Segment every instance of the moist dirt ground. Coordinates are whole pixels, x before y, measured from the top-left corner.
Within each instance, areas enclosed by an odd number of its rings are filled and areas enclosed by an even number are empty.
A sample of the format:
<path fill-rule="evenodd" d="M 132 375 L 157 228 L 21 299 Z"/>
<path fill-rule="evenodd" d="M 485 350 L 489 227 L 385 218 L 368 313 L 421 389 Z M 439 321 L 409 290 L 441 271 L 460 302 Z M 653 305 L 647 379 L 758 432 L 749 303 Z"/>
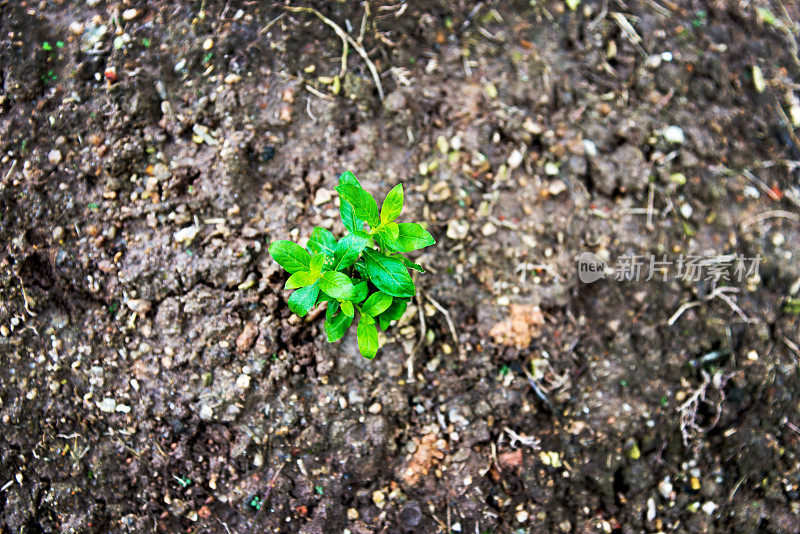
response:
<path fill-rule="evenodd" d="M 499 532 L 748 532 L 800 532 L 799 326 L 800 220 L 797 8 L 780 2 L 611 1 L 399 1 L 280 3 L 244 1 L 0 1 L 0 532 L 61 532 Z M 429 272 L 415 277 L 419 293 L 405 318 L 387 332 L 376 360 L 361 359 L 353 337 L 327 344 L 320 317 L 299 320 L 288 312 L 283 272 L 265 251 L 273 239 L 305 240 L 317 224 L 341 233 L 334 185 L 347 168 L 379 199 L 399 181 L 406 186 L 404 221 L 424 221 L 438 243 L 414 256 Z M 617 267 L 623 257 L 758 258 L 758 268 L 729 277 L 657 275 L 580 282 L 576 259 L 588 251 Z"/>

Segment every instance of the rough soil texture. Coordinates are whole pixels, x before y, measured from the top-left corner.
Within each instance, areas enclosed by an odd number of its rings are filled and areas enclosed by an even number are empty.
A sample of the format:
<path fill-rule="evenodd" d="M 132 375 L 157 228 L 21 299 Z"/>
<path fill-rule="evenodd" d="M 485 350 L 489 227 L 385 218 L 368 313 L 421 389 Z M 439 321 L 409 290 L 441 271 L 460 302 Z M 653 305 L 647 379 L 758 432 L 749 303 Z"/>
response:
<path fill-rule="evenodd" d="M 342 45 L 334 30 L 313 14 L 258 2 L 6 1 L 0 1 L 0 517 L 2 532 L 751 532 L 800 532 L 800 419 L 798 397 L 800 238 L 796 122 L 798 114 L 795 7 L 759 2 L 580 2 L 575 12 L 562 2 L 368 2 L 319 2 L 318 9 L 362 43 L 381 77 L 383 102 L 365 62 L 350 46 L 340 81 Z M 306 239 L 315 224 L 341 230 L 331 189 L 348 168 L 379 198 L 400 180 L 406 185 L 406 220 L 424 220 L 439 243 L 415 257 L 430 270 L 416 279 L 421 295 L 409 315 L 389 331 L 376 361 L 360 359 L 352 336 L 333 346 L 325 342 L 321 318 L 307 321 L 290 316 L 282 286 L 286 276 L 265 251 L 272 239 Z M 761 255 L 760 270 L 720 296 L 707 280 L 578 281 L 576 257 L 586 250 L 614 260 L 625 254 Z"/>

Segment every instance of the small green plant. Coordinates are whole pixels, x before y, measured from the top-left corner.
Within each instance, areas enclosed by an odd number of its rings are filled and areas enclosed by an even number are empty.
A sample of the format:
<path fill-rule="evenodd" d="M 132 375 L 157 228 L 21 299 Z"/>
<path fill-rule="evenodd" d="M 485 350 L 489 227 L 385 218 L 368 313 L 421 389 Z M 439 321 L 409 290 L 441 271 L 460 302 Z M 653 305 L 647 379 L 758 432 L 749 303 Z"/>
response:
<path fill-rule="evenodd" d="M 358 312 L 357 337 L 361 356 L 373 359 L 378 351 L 378 326 L 383 330 L 403 315 L 416 289 L 408 269 L 424 273 L 424 268 L 401 255 L 436 243 L 429 232 L 418 223 L 395 223 L 402 210 L 404 195 L 402 184 L 395 186 L 387 195 L 380 208 L 371 194 L 363 189 L 353 173 L 346 171 L 340 177 L 336 190 L 340 199 L 340 214 L 347 234 L 338 241 L 330 231 L 320 227 L 314 229 L 305 249 L 290 241 L 282 240 L 272 243 L 268 249 L 274 260 L 290 273 L 284 289 L 295 289 L 287 301 L 289 308 L 301 318 L 322 302 L 328 303 L 324 327 L 329 343 L 340 340 L 354 321 Z"/>

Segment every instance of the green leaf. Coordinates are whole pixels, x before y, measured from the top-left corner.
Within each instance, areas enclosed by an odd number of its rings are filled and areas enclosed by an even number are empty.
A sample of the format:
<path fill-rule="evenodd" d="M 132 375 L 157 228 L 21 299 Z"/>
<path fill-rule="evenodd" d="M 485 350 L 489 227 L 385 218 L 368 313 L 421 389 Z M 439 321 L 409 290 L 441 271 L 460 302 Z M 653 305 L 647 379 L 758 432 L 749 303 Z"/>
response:
<path fill-rule="evenodd" d="M 359 186 L 348 184 L 341 184 L 335 188 L 342 200 L 350 203 L 353 207 L 356 217 L 364 220 L 373 227 L 378 226 L 380 219 L 378 207 L 376 202 L 372 195 Z"/>
<path fill-rule="evenodd" d="M 328 271 L 323 273 L 319 281 L 319 286 L 322 291 L 334 298 L 341 300 L 350 300 L 354 295 L 355 290 L 350 278 L 343 273 L 334 271 Z"/>
<path fill-rule="evenodd" d="M 326 257 L 324 253 L 316 253 L 311 259 L 309 267 L 310 273 L 318 275 L 320 274 L 325 263 Z"/>
<path fill-rule="evenodd" d="M 351 300 L 355 303 L 359 303 L 363 301 L 367 297 L 368 291 L 368 283 L 363 281 L 355 284 L 355 296 Z"/>
<path fill-rule="evenodd" d="M 407 268 L 413 269 L 421 273 L 425 273 L 426 272 L 424 268 L 418 264 L 411 261 L 404 257 L 399 255 L 398 255 L 392 257 L 398 257 Z"/>
<path fill-rule="evenodd" d="M 379 245 L 382 250 L 389 252 L 404 252 L 404 249 L 397 239 L 391 235 L 390 231 L 385 228 L 381 228 L 376 236 Z"/>
<path fill-rule="evenodd" d="M 340 215 L 345 228 L 350 232 L 354 232 L 363 230 L 363 221 L 356 216 L 353 206 L 347 201 L 340 197 Z M 345 184 L 353 185 L 361 188 L 360 184 L 351 171 L 346 171 L 340 175 L 339 182 L 340 185 Z"/>
<path fill-rule="evenodd" d="M 339 301 L 333 300 L 328 302 L 326 313 L 326 319 L 330 320 L 337 312 L 339 309 Z"/>
<path fill-rule="evenodd" d="M 332 266 L 332 270 L 339 271 L 351 266 L 357 260 L 361 253 L 367 245 L 367 239 L 353 233 L 343 237 L 336 246 L 334 254 L 334 261 Z"/>
<path fill-rule="evenodd" d="M 364 358 L 373 359 L 377 353 L 378 347 L 378 340 L 377 329 L 374 324 L 374 320 L 370 323 L 368 320 L 369 316 L 362 316 L 358 323 L 357 330 L 358 345 L 361 354 Z"/>
<path fill-rule="evenodd" d="M 287 301 L 288 306 L 294 313 L 303 318 L 316 304 L 316 300 L 320 290 L 319 282 L 318 281 L 311 285 L 297 290 L 296 290 Z"/>
<path fill-rule="evenodd" d="M 408 303 L 408 299 L 394 299 L 390 306 L 379 316 L 382 318 L 384 318 L 390 321 L 397 320 L 401 318 L 407 309 Z"/>
<path fill-rule="evenodd" d="M 416 291 L 414 284 L 406 268 L 401 261 L 371 249 L 365 249 L 365 267 L 371 281 L 379 290 L 389 295 L 396 297 L 410 297 L 414 295 Z"/>
<path fill-rule="evenodd" d="M 333 257 L 335 248 L 337 243 L 336 239 L 332 233 L 328 230 L 317 226 L 312 232 L 306 247 L 313 253 L 322 253 L 329 257 Z"/>
<path fill-rule="evenodd" d="M 408 252 L 426 247 L 435 244 L 435 241 L 431 234 L 420 225 L 416 223 L 399 223 L 399 235 L 397 239 L 403 248 L 403 252 Z"/>
<path fill-rule="evenodd" d="M 364 303 L 361 307 L 361 314 L 376 317 L 385 311 L 392 303 L 392 298 L 391 296 L 381 292 L 376 292 L 371 295 Z"/>
<path fill-rule="evenodd" d="M 409 299 L 394 299 L 391 305 L 383 313 L 378 316 L 379 323 L 382 330 L 386 330 L 389 326 L 391 322 L 400 319 L 406 311 L 407 309 Z"/>
<path fill-rule="evenodd" d="M 307 271 L 309 268 L 311 256 L 307 250 L 290 241 L 283 240 L 274 242 L 270 245 L 268 250 L 275 261 L 291 274 L 300 271 Z"/>
<path fill-rule="evenodd" d="M 346 300 L 341 302 L 341 309 L 344 314 L 348 316 L 353 317 L 354 315 L 354 307 L 352 302 Z"/>
<path fill-rule="evenodd" d="M 318 277 L 307 271 L 300 271 L 292 274 L 286 282 L 284 289 L 294 289 L 308 286 L 314 283 L 318 278 Z"/>
<path fill-rule="evenodd" d="M 398 183 L 387 195 L 382 205 L 380 215 L 380 221 L 383 223 L 394 221 L 400 214 L 402 210 L 404 198 L 403 185 Z"/>
<path fill-rule="evenodd" d="M 340 313 L 337 315 L 327 318 L 324 327 L 327 336 L 328 342 L 336 342 L 342 338 L 353 321 L 353 317 L 345 315 L 344 313 Z"/>

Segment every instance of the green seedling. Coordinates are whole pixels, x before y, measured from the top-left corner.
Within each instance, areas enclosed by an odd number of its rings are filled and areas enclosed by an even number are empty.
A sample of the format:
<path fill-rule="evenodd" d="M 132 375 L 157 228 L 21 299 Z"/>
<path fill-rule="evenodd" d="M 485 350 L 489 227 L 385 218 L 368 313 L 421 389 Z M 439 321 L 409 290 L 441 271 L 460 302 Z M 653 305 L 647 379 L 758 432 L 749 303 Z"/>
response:
<path fill-rule="evenodd" d="M 402 211 L 404 196 L 402 184 L 395 186 L 387 195 L 380 208 L 371 194 L 365 190 L 349 170 L 340 176 L 336 189 L 340 200 L 340 215 L 347 233 L 339 240 L 329 231 L 320 227 L 314 229 L 305 249 L 286 239 L 270 244 L 269 251 L 275 261 L 290 273 L 284 289 L 295 289 L 286 303 L 292 311 L 302 318 L 323 301 L 327 305 L 324 329 L 329 342 L 336 342 L 342 338 L 358 316 L 357 329 L 358 346 L 362 357 L 373 359 L 378 351 L 378 327 L 384 330 L 403 315 L 416 289 L 408 269 L 424 273 L 424 269 L 401 255 L 435 244 L 435 239 L 418 223 L 395 223 Z"/>

